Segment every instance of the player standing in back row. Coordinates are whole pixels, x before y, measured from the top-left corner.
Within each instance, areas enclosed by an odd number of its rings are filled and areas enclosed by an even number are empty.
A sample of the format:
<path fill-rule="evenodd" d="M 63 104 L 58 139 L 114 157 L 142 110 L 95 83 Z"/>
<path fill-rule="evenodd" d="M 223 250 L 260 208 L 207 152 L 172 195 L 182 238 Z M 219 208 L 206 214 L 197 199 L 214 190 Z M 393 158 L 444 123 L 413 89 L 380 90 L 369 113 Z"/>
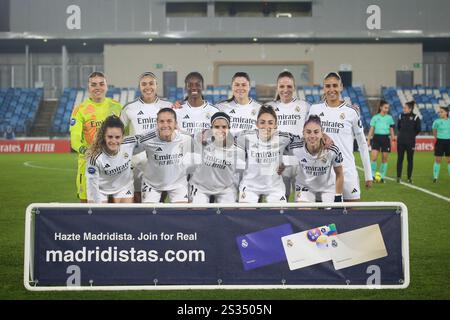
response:
<path fill-rule="evenodd" d="M 125 131 L 127 135 L 141 135 L 155 128 L 156 124 L 157 114 L 160 109 L 171 107 L 172 103 L 157 96 L 157 77 L 151 72 L 145 72 L 139 76 L 139 83 L 140 97 L 137 99 L 125 105 L 120 117 L 125 126 Z M 137 203 L 141 202 L 141 192 L 142 176 L 147 161 L 146 152 L 142 152 L 133 156 L 132 160 L 134 183 L 134 201 Z"/>
<path fill-rule="evenodd" d="M 106 97 L 108 87 L 106 79 L 104 74 L 100 72 L 92 72 L 88 78 L 88 88 L 89 98 L 73 109 L 70 124 L 71 147 L 78 153 L 78 168 L 76 180 L 77 192 L 79 198 L 82 203 L 87 203 L 86 184 L 86 159 L 85 154 L 89 146 L 93 143 L 96 132 L 101 126 L 105 118 L 111 115 L 120 116 L 122 108 L 119 102 Z"/>
<path fill-rule="evenodd" d="M 232 82 L 231 84 L 233 95 L 230 99 L 220 102 L 216 106 L 220 111 L 224 112 L 230 116 L 231 124 L 230 132 L 234 135 L 244 130 L 251 130 L 256 129 L 257 116 L 261 105 L 257 102 L 249 97 L 250 87 L 250 78 L 248 74 L 244 72 L 237 72 L 232 78 Z"/>
<path fill-rule="evenodd" d="M 185 88 L 187 95 L 187 97 L 181 108 L 176 110 L 179 129 L 192 135 L 202 130 L 211 128 L 211 117 L 219 110 L 203 99 L 204 80 L 201 74 L 197 72 L 190 72 L 185 79 Z"/>
<path fill-rule="evenodd" d="M 296 93 L 297 89 L 294 76 L 288 71 L 283 71 L 278 75 L 277 82 L 277 94 L 275 100 L 267 104 L 272 106 L 277 114 L 278 124 L 278 129 L 281 131 L 290 133 L 293 135 L 297 135 L 302 136 L 304 124 L 309 113 L 310 105 L 306 102 L 296 97 Z M 286 198 L 289 199 L 289 196 L 295 185 L 297 166 L 290 166 L 285 168 L 282 174 L 286 189 Z"/>
<path fill-rule="evenodd" d="M 339 74 L 335 72 L 331 72 L 325 76 L 323 84 L 325 101 L 311 106 L 310 115 L 317 115 L 321 118 L 322 126 L 325 132 L 334 142 L 343 154 L 344 184 L 343 197 L 345 201 L 356 201 L 360 199 L 360 187 L 358 174 L 353 153 L 353 146 L 354 140 L 356 137 L 364 169 L 365 181 L 366 188 L 372 187 L 372 174 L 368 148 L 361 121 L 359 115 L 356 110 L 346 104 L 341 98 L 341 93 L 343 89 L 342 82 Z"/>

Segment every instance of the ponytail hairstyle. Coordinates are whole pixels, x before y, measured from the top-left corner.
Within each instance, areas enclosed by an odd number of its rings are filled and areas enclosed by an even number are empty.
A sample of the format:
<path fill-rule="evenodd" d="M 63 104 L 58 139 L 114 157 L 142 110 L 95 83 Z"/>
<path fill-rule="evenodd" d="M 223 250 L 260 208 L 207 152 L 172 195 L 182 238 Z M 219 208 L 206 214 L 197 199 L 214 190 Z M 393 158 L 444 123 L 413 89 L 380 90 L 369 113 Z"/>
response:
<path fill-rule="evenodd" d="M 138 88 L 140 85 L 140 81 L 145 77 L 150 77 L 154 79 L 156 81 L 157 81 L 157 77 L 156 76 L 153 72 L 148 71 L 143 73 L 139 76 L 138 81 Z"/>
<path fill-rule="evenodd" d="M 405 105 L 406 105 L 411 109 L 409 110 L 413 111 L 415 105 L 415 101 L 413 99 L 412 101 L 406 102 Z"/>
<path fill-rule="evenodd" d="M 323 128 L 321 122 L 321 118 L 317 115 L 311 115 L 311 117 L 310 115 L 306 121 L 305 120 L 304 126 L 305 128 L 307 124 L 311 123 L 315 123 L 319 125 L 321 128 L 323 132 Z"/>
<path fill-rule="evenodd" d="M 250 85 L 250 76 L 245 72 L 236 72 L 233 76 L 231 82 L 232 83 L 236 78 L 241 77 L 245 78 L 249 83 Z M 230 102 L 234 100 L 234 96 L 225 101 Z"/>
<path fill-rule="evenodd" d="M 92 78 L 96 77 L 100 77 L 105 79 L 106 80 L 105 74 L 103 72 L 97 71 L 95 71 L 91 73 L 88 76 L 88 81 Z"/>
<path fill-rule="evenodd" d="M 272 106 L 268 105 L 262 105 L 259 110 L 257 117 L 257 122 L 261 116 L 266 113 L 271 115 L 274 117 L 276 125 L 278 126 L 278 118 L 276 113 Z"/>
<path fill-rule="evenodd" d="M 306 127 L 309 123 L 313 123 L 319 125 L 320 128 L 323 134 L 323 127 L 321 122 L 321 118 L 317 115 L 312 115 L 305 121 L 304 125 L 304 129 L 303 129 L 304 131 Z M 320 142 L 320 148 L 318 156 L 320 159 L 320 155 L 324 149 L 325 142 L 324 144 L 323 136 Z M 306 144 L 306 139 L 305 141 L 305 146 Z"/>
<path fill-rule="evenodd" d="M 92 157 L 97 155 L 101 153 L 106 146 L 105 137 L 106 130 L 109 128 L 120 128 L 124 135 L 124 125 L 120 118 L 115 115 L 111 115 L 106 118 L 103 122 L 99 130 L 97 131 L 93 142 L 86 153 L 87 157 Z"/>
<path fill-rule="evenodd" d="M 295 79 L 292 73 L 286 70 L 285 70 L 278 75 L 277 80 L 277 88 L 278 86 L 278 81 L 282 78 L 288 78 L 292 80 L 294 85 L 294 93 L 296 94 L 297 89 Z M 278 89 L 276 93 L 275 101 L 280 100 L 280 96 L 278 93 Z"/>
<path fill-rule="evenodd" d="M 202 75 L 198 72 L 191 72 L 185 77 L 184 84 L 185 82 L 185 87 L 187 87 L 188 81 L 192 78 L 196 78 L 200 80 L 201 82 L 202 91 L 204 88 L 204 79 Z M 184 101 L 186 101 L 188 100 L 188 96 L 187 95 L 184 99 Z M 202 94 L 202 98 L 204 101 L 204 97 Z"/>
<path fill-rule="evenodd" d="M 381 110 L 384 105 L 389 105 L 389 104 L 386 100 L 382 99 L 381 99 L 378 106 L 378 112 L 376 113 L 381 113 Z"/>
<path fill-rule="evenodd" d="M 160 114 L 165 112 L 168 113 L 172 114 L 174 118 L 175 122 L 177 122 L 177 115 L 175 111 L 173 111 L 175 110 L 169 107 L 167 107 L 160 109 L 157 113 L 157 121 L 159 118 Z"/>

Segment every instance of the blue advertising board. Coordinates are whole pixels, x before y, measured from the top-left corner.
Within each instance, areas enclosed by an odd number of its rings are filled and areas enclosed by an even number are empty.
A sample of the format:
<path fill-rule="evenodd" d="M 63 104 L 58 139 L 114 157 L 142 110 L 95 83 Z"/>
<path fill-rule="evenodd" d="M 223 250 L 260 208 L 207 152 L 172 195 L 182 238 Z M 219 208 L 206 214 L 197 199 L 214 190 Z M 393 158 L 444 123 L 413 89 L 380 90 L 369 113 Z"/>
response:
<path fill-rule="evenodd" d="M 242 210 L 234 208 L 218 210 L 214 208 L 204 209 L 159 208 L 155 210 L 140 207 L 128 208 L 107 206 L 90 208 L 84 207 L 65 208 L 41 207 L 34 216 L 30 273 L 35 286 L 67 286 L 73 279 L 73 269 L 78 272 L 78 286 L 99 286 L 244 285 L 366 285 L 374 269 L 379 271 L 378 284 L 383 286 L 398 285 L 405 281 L 404 258 L 402 254 L 402 221 L 398 210 L 394 209 L 310 210 L 265 208 L 266 209 Z"/>

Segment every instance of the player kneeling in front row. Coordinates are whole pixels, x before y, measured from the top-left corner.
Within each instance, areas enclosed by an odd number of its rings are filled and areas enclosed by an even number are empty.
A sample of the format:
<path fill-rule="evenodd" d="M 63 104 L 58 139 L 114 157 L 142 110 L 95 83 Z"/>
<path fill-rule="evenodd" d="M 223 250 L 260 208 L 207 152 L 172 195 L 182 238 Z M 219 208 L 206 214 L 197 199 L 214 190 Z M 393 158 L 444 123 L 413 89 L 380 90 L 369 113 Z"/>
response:
<path fill-rule="evenodd" d="M 124 125 L 118 117 L 113 115 L 106 118 L 96 135 L 94 140 L 87 153 L 86 183 L 87 185 L 87 200 L 91 203 L 107 203 L 110 196 L 113 202 L 118 203 L 132 203 L 134 195 L 133 178 L 133 174 L 131 168 L 131 159 L 137 143 L 136 137 L 128 137 L 124 139 Z"/>
<path fill-rule="evenodd" d="M 235 176 L 236 172 L 245 168 L 245 151 L 234 144 L 234 139 L 230 131 L 230 118 L 225 112 L 217 112 L 211 118 L 211 124 L 212 128 L 197 134 L 195 140 L 201 150 L 202 160 L 201 164 L 197 167 L 190 180 L 190 201 L 193 203 L 209 203 L 212 195 L 215 203 L 233 203 L 237 201 L 237 197 L 238 191 Z"/>
<path fill-rule="evenodd" d="M 342 163 L 343 159 L 342 155 L 338 147 L 333 145 L 326 149 L 323 138 L 323 129 L 321 125 L 320 117 L 314 115 L 309 117 L 304 126 L 303 133 L 304 141 L 292 143 L 289 147 L 293 153 L 298 159 L 299 163 L 296 181 L 296 202 L 314 202 L 318 201 L 325 202 L 342 202 L 342 196 L 344 179 Z"/>

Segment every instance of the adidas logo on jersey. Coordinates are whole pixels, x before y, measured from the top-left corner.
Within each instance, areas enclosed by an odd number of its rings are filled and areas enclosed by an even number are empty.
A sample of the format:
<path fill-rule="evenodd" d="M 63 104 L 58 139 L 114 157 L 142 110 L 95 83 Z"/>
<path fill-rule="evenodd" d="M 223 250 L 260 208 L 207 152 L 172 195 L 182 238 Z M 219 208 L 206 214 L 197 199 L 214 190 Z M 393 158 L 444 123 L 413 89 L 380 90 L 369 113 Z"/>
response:
<path fill-rule="evenodd" d="M 285 201 L 286 200 L 285 196 L 282 196 L 280 199 L 280 201 Z"/>
<path fill-rule="evenodd" d="M 143 111 L 142 110 L 140 111 L 139 112 L 137 115 L 144 115 Z"/>
<path fill-rule="evenodd" d="M 104 168 L 105 168 L 105 169 L 110 167 L 109 163 L 108 165 L 107 163 Z"/>
<path fill-rule="evenodd" d="M 275 110 L 275 111 L 279 111 L 279 110 L 278 106 Z"/>
<path fill-rule="evenodd" d="M 127 195 L 131 195 L 131 191 L 129 189 L 126 194 Z"/>
<path fill-rule="evenodd" d="M 320 117 L 325 115 L 324 114 L 322 111 L 319 115 Z"/>
<path fill-rule="evenodd" d="M 186 117 L 185 115 L 183 119 L 190 119 L 189 115 L 186 115 Z"/>
<path fill-rule="evenodd" d="M 235 114 L 235 110 L 233 109 L 229 112 Z"/>
<path fill-rule="evenodd" d="M 352 192 L 353 193 L 357 193 L 358 192 L 356 188 L 354 188 Z"/>
<path fill-rule="evenodd" d="M 304 157 L 301 161 L 302 162 L 307 163 L 307 161 Z"/>
<path fill-rule="evenodd" d="M 162 152 L 163 151 L 161 147 L 159 147 L 154 151 L 158 152 Z"/>

